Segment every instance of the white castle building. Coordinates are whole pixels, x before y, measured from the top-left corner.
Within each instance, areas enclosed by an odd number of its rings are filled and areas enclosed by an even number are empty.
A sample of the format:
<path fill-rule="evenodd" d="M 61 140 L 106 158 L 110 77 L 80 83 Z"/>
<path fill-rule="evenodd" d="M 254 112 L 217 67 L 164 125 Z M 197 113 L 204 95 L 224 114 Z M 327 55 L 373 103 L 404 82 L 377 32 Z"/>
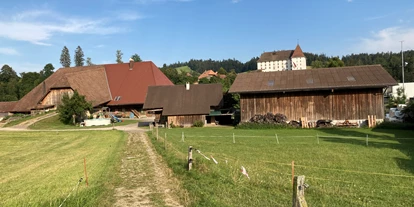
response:
<path fill-rule="evenodd" d="M 306 69 L 306 58 L 302 50 L 298 44 L 294 50 L 287 50 L 268 52 L 264 52 L 260 57 L 257 63 L 257 69 L 266 72 L 274 71 L 293 70 L 302 70 Z"/>

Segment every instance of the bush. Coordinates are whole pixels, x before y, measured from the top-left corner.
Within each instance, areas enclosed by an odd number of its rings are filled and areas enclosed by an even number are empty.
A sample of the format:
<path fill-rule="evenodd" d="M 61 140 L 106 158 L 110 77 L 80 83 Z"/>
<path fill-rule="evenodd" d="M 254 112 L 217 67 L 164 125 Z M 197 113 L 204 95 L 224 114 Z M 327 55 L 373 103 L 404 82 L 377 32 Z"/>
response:
<path fill-rule="evenodd" d="M 236 126 L 235 125 L 235 129 L 291 129 L 298 128 L 285 123 L 256 123 L 248 122 L 245 122 L 241 123 Z"/>
<path fill-rule="evenodd" d="M 203 127 L 204 126 L 204 122 L 199 120 L 200 121 L 196 121 L 193 123 L 193 127 Z"/>
<path fill-rule="evenodd" d="M 86 101 L 85 96 L 80 95 L 75 89 L 73 96 L 71 97 L 70 98 L 68 94 L 64 94 L 62 97 L 62 101 L 60 105 L 58 106 L 59 118 L 60 121 L 65 124 L 68 124 L 72 122 L 80 122 L 80 119 L 82 119 L 86 118 L 86 111 L 92 109 L 92 104 Z M 75 120 L 73 120 L 73 115 L 75 115 Z"/>
<path fill-rule="evenodd" d="M 409 123 L 414 123 L 414 101 L 410 101 L 412 102 L 408 103 L 407 107 L 402 110 L 403 116 L 403 121 Z"/>
<path fill-rule="evenodd" d="M 377 125 L 376 125 L 375 129 L 393 129 L 410 130 L 414 129 L 414 125 L 413 123 L 409 123 L 393 122 L 383 122 Z"/>

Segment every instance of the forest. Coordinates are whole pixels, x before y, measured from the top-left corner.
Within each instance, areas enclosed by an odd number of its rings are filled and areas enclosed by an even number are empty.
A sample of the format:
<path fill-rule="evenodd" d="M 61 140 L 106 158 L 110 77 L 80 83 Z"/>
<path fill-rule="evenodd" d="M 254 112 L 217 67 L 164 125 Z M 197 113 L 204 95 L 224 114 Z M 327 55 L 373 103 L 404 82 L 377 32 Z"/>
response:
<path fill-rule="evenodd" d="M 216 60 L 206 59 L 208 60 L 200 60 L 192 59 L 186 62 L 179 62 L 167 65 L 166 63 L 160 68 L 167 77 L 175 84 L 183 84 L 186 82 L 194 82 L 198 81 L 198 75 L 207 70 L 217 71 L 221 74 L 226 75 L 226 78 L 222 79 L 214 77 L 209 80 L 200 80 L 200 83 L 222 83 L 224 91 L 227 91 L 233 82 L 237 74 L 257 69 L 257 63 L 258 57 L 254 57 L 244 63 L 236 59 Z M 365 65 L 380 64 L 399 82 L 402 82 L 402 76 L 401 63 L 402 65 L 401 53 L 385 52 L 370 54 L 365 53 L 345 55 L 341 58 L 337 57 L 331 57 L 324 54 L 305 53 L 307 60 L 307 65 L 314 69 L 325 67 L 335 67 Z M 43 69 L 39 69 L 39 72 L 23 72 L 18 75 L 12 67 L 6 64 L 1 67 L 0 76 L 0 101 L 17 101 L 25 95 L 54 72 L 54 66 L 50 63 L 45 65 Z M 404 67 L 405 82 L 414 82 L 414 50 L 404 51 L 404 57 L 405 69 Z M 189 66 L 193 71 L 190 75 L 183 73 L 177 73 L 176 67 Z"/>

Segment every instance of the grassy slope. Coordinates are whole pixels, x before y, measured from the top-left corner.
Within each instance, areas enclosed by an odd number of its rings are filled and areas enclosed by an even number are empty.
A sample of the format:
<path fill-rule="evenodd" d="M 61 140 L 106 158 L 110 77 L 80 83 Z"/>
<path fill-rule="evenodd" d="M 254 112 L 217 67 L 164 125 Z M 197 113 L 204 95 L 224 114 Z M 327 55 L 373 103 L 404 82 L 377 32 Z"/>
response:
<path fill-rule="evenodd" d="M 45 119 L 42 120 L 34 124 L 29 126 L 29 129 L 44 130 L 49 130 L 68 129 L 80 129 L 97 128 L 110 127 L 113 125 L 101 126 L 81 127 L 70 125 L 66 125 L 60 122 L 59 119 L 59 115 Z M 123 122 L 119 122 L 114 125 L 115 126 L 121 126 L 135 123 L 139 123 L 138 122 L 137 120 L 123 120 Z"/>
<path fill-rule="evenodd" d="M 89 182 L 89 187 L 85 187 L 85 182 L 80 183 L 79 188 L 73 192 L 66 202 L 64 206 L 87 206 L 110 205 L 113 192 L 113 184 L 117 181 L 116 173 L 120 163 L 120 153 L 124 147 L 126 137 L 124 133 L 119 131 L 89 131 L 86 132 L 1 132 L 0 137 L 0 206 L 59 206 L 77 184 L 79 178 L 84 177 L 83 158 L 86 157 Z"/>
<path fill-rule="evenodd" d="M 236 130 L 229 128 L 192 128 L 190 129 L 180 129 L 160 130 L 159 134 L 163 136 L 167 132 L 167 151 L 164 150 L 162 139 L 158 141 L 153 140 L 157 149 L 166 159 L 177 175 L 181 178 L 191 197 L 193 206 L 291 206 L 291 168 L 290 164 L 293 159 L 296 164 L 295 175 L 306 175 L 306 182 L 311 186 L 306 191 L 306 198 L 309 206 L 410 206 L 414 201 L 412 196 L 414 177 L 414 163 L 412 155 L 414 150 L 414 131 L 356 129 L 294 130 Z M 208 156 L 213 155 L 220 164 L 216 165 L 194 152 L 194 171 L 188 172 L 184 168 L 188 145 L 200 150 Z M 248 170 L 251 180 L 248 180 L 239 173 L 242 165 Z M 365 138 L 338 138 L 338 136 L 346 136 L 365 137 L 368 133 L 370 146 L 366 147 Z M 316 138 L 316 134 L 330 137 L 321 137 L 319 146 Z M 181 132 L 185 132 L 185 142 L 181 142 Z M 232 143 L 232 133 L 236 134 L 236 144 Z M 277 132 L 280 144 L 276 142 L 275 133 Z M 198 136 L 227 136 L 225 137 L 196 137 Z M 395 137 L 405 138 L 410 137 L 413 139 L 395 139 Z M 315 136 L 313 137 L 291 137 L 293 136 Z M 260 136 L 252 138 L 240 136 Z M 229 164 L 224 164 L 227 159 Z"/>
<path fill-rule="evenodd" d="M 50 111 L 45 113 L 32 116 L 28 115 L 26 117 L 11 121 L 4 125 L 3 127 L 9 127 L 14 126 L 26 121 L 43 116 L 49 113 L 53 112 L 55 111 Z"/>
<path fill-rule="evenodd" d="M 189 67 L 187 66 L 183 66 L 181 67 L 177 67 L 176 69 L 178 73 L 179 74 L 180 74 L 184 72 L 185 73 L 190 72 L 193 70 Z"/>

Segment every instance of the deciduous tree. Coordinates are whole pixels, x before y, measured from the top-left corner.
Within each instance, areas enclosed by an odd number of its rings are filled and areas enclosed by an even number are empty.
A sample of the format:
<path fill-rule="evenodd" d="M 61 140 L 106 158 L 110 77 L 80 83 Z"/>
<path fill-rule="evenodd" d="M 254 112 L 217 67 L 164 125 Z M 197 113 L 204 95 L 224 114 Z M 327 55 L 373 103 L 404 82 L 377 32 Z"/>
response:
<path fill-rule="evenodd" d="M 134 62 L 142 62 L 142 60 L 139 55 L 135 53 L 135 54 L 131 56 L 131 60 L 132 58 Z"/>
<path fill-rule="evenodd" d="M 116 53 L 116 62 L 119 63 L 123 63 L 122 59 L 123 53 L 122 54 L 121 50 L 117 50 Z"/>
<path fill-rule="evenodd" d="M 60 121 L 65 124 L 69 124 L 74 122 L 73 117 L 73 115 L 75 115 L 75 119 L 84 118 L 86 117 L 86 111 L 92 109 L 92 104 L 87 101 L 86 102 L 85 96 L 80 95 L 75 89 L 73 96 L 71 97 L 67 94 L 63 95 L 61 104 L 58 106 L 59 118 Z"/>

